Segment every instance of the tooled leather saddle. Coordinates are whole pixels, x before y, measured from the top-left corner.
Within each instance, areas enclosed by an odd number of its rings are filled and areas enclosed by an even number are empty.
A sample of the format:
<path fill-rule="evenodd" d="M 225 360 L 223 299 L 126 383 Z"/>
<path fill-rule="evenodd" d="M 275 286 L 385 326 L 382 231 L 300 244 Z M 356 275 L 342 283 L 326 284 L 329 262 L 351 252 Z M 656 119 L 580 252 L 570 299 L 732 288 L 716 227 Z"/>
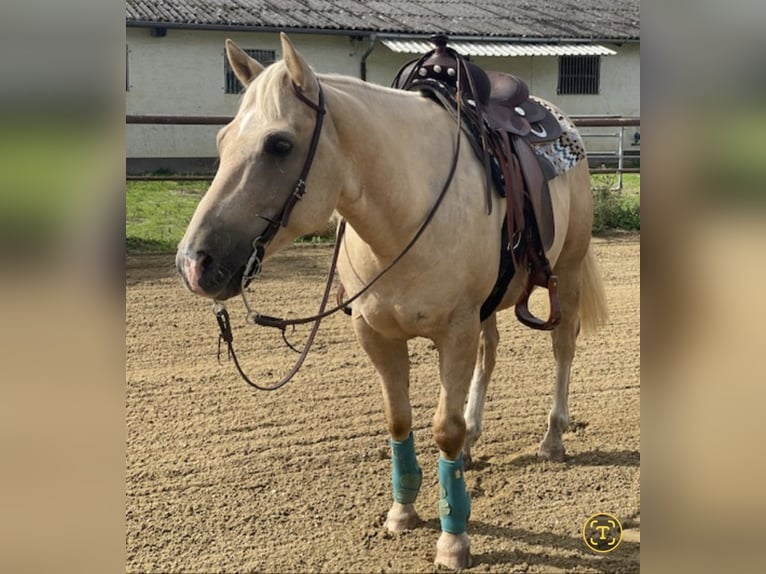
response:
<path fill-rule="evenodd" d="M 418 90 L 432 98 L 461 121 L 475 152 L 485 168 L 485 186 L 487 211 L 492 212 L 492 188 L 506 198 L 507 212 L 501 238 L 502 246 L 497 282 L 481 309 L 481 321 L 489 317 L 501 301 L 516 270 L 525 264 L 528 272 L 524 290 L 515 303 L 516 316 L 524 324 L 534 329 L 551 330 L 559 323 L 561 317 L 556 278 L 544 253 L 553 245 L 554 225 L 552 205 L 547 182 L 557 174 L 550 162 L 534 151 L 531 145 L 553 141 L 561 136 L 563 129 L 553 114 L 530 96 L 528 87 L 524 81 L 510 74 L 483 70 L 446 45 L 447 36 L 437 35 L 430 38 L 436 47 L 422 56 L 405 64 L 396 75 L 392 87 L 406 90 Z M 546 288 L 549 294 L 550 310 L 548 319 L 544 321 L 532 315 L 528 308 L 528 299 L 536 286 Z"/>

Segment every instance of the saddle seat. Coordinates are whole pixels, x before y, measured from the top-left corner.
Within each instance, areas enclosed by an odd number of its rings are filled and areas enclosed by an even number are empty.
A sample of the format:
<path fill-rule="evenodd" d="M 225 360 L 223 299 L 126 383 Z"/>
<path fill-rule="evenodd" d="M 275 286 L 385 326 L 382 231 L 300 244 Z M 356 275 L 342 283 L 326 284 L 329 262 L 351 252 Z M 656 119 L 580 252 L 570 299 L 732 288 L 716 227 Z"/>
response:
<path fill-rule="evenodd" d="M 563 130 L 558 121 L 549 110 L 530 97 L 528 85 L 521 79 L 508 73 L 490 71 L 486 71 L 490 84 L 490 93 L 486 110 L 486 117 L 490 126 L 494 129 L 504 130 L 526 138 L 532 144 L 542 143 L 552 141 L 560 137 Z"/>

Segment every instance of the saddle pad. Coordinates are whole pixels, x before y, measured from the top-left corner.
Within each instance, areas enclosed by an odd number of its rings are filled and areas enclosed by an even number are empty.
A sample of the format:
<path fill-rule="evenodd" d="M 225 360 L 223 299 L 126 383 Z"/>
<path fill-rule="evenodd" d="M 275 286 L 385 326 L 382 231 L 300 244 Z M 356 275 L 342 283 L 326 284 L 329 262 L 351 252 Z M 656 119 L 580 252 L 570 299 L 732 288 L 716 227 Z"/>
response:
<path fill-rule="evenodd" d="M 578 162 L 586 157 L 585 148 L 581 137 L 571 120 L 555 109 L 547 102 L 536 97 L 529 96 L 552 113 L 562 127 L 563 132 L 558 138 L 550 142 L 542 143 L 530 142 L 537 155 L 547 160 L 553 167 L 558 175 L 572 169 Z"/>

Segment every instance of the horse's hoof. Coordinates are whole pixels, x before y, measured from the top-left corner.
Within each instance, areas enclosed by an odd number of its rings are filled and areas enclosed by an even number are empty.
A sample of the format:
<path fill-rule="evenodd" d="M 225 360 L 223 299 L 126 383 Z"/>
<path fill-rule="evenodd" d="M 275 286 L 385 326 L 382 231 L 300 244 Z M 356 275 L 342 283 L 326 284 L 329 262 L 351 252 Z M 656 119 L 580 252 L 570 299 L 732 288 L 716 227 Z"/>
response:
<path fill-rule="evenodd" d="M 394 502 L 387 515 L 385 526 L 389 532 L 397 532 L 414 529 L 419 521 L 419 518 L 416 512 L 413 504 L 403 504 Z"/>
<path fill-rule="evenodd" d="M 472 557 L 470 553 L 470 541 L 466 533 L 454 534 L 443 532 L 437 542 L 436 556 L 434 562 L 435 565 L 445 567 L 454 570 L 460 570 L 472 567 Z"/>
<path fill-rule="evenodd" d="M 538 457 L 546 459 L 553 462 L 564 462 L 565 458 L 565 450 L 563 444 L 550 445 L 543 441 L 538 452 Z"/>

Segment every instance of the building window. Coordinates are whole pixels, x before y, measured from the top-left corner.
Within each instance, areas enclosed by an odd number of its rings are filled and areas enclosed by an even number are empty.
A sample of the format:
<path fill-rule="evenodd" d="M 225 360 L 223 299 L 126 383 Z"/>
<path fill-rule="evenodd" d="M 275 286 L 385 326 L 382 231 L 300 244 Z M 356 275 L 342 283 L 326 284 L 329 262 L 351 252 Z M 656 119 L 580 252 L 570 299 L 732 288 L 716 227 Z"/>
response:
<path fill-rule="evenodd" d="M 239 94 L 243 87 L 231 68 L 224 52 L 225 89 L 225 93 L 230 94 Z M 245 52 L 264 66 L 268 66 L 276 60 L 276 55 L 274 50 L 244 49 Z"/>
<path fill-rule="evenodd" d="M 130 91 L 129 70 L 129 57 L 130 51 L 127 44 L 126 45 L 126 49 L 125 70 L 126 88 L 126 92 Z"/>
<path fill-rule="evenodd" d="M 587 94 L 594 95 L 599 93 L 600 67 L 600 56 L 561 56 L 559 59 L 559 71 L 557 93 L 563 95 Z"/>

